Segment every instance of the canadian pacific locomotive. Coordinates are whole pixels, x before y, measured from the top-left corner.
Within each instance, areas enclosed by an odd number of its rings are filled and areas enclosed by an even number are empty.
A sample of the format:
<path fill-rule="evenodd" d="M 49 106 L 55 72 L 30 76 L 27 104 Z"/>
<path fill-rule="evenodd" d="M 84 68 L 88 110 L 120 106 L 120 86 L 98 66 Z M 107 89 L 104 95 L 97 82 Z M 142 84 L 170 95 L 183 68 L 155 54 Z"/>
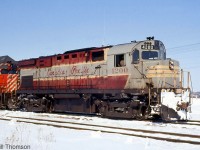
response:
<path fill-rule="evenodd" d="M 165 120 L 180 119 L 187 119 L 188 111 L 191 105 L 190 94 L 190 78 L 188 72 L 188 83 L 186 88 L 183 84 L 184 72 L 180 69 L 178 61 L 166 58 L 166 50 L 162 42 L 149 36 L 145 41 L 134 41 L 129 43 L 111 46 L 87 48 L 67 51 L 62 54 L 22 60 L 18 62 L 18 69 L 9 69 L 5 68 L 1 70 L 0 80 L 1 88 L 1 106 L 10 109 L 17 109 L 29 111 L 50 112 L 72 112 L 92 114 L 98 114 L 105 117 L 118 118 L 127 118 L 144 119 L 152 117 L 160 117 Z M 11 86 L 13 90 L 8 90 Z"/>

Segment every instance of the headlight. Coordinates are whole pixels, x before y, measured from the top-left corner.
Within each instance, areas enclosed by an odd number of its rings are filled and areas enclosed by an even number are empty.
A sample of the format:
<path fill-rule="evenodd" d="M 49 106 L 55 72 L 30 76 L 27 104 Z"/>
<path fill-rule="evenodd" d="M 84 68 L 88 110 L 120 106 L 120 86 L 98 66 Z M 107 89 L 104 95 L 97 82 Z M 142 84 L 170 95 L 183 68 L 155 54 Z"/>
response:
<path fill-rule="evenodd" d="M 169 62 L 169 68 L 170 70 L 174 70 L 174 63 L 171 59 Z"/>

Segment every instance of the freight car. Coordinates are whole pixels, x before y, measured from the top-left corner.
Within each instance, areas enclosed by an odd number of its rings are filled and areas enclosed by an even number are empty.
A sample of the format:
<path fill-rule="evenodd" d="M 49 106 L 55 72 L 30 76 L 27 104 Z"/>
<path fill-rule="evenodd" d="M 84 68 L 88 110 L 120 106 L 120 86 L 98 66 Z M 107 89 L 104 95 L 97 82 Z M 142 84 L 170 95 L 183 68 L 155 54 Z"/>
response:
<path fill-rule="evenodd" d="M 166 50 L 164 45 L 161 41 L 156 40 L 152 37 L 148 37 L 145 41 L 134 41 L 129 43 L 111 46 L 99 47 L 95 47 L 66 51 L 65 53 L 56 55 L 28 59 L 19 61 L 18 64 L 20 71 L 19 75 L 20 85 L 16 93 L 16 97 L 10 97 L 8 101 L 10 107 L 24 109 L 27 111 L 52 112 L 70 112 L 94 114 L 99 114 L 104 117 L 118 118 L 125 118 L 146 119 L 150 117 L 160 117 L 165 120 L 180 119 L 187 119 L 191 104 L 190 91 L 190 76 L 188 72 L 188 83 L 186 88 L 183 81 L 185 73 L 180 69 L 179 62 L 172 59 L 166 58 Z"/>

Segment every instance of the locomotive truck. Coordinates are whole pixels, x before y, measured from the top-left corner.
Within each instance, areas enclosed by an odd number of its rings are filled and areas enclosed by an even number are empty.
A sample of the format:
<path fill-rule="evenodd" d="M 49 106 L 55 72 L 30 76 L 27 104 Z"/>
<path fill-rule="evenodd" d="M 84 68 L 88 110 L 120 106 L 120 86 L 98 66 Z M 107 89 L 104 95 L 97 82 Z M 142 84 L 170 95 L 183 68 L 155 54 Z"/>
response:
<path fill-rule="evenodd" d="M 18 70 L 11 74 L 9 72 L 1 72 L 0 78 L 1 84 L 5 81 L 4 88 L 8 88 L 8 81 L 4 80 L 6 78 L 12 78 L 18 87 L 10 91 L 6 91 L 1 88 L 1 106 L 6 106 L 7 109 L 21 110 L 37 112 L 70 112 L 92 114 L 97 114 L 105 117 L 116 118 L 143 119 L 160 117 L 164 120 L 183 119 L 187 119 L 191 106 L 190 72 L 186 73 L 181 69 L 178 61 L 170 58 L 166 58 L 166 50 L 164 44 L 160 41 L 149 36 L 146 40 L 110 46 L 94 47 L 65 51 L 63 54 L 45 56 L 18 61 Z M 187 75 L 187 85 L 185 81 L 184 75 Z M 9 77 L 11 75 L 19 78 Z"/>

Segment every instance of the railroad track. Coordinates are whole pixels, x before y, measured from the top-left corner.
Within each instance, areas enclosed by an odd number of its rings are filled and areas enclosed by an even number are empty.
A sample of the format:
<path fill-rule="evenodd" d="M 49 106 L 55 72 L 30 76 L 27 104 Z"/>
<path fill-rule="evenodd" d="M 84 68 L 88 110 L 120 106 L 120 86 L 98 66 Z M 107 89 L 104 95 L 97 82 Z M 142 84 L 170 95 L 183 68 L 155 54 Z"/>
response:
<path fill-rule="evenodd" d="M 200 126 L 200 122 L 199 120 L 195 120 L 179 121 L 170 121 L 154 120 L 151 119 L 147 120 L 140 120 L 143 121 L 153 123 L 167 123 L 172 124 L 187 125 Z M 96 115 L 90 115 L 82 114 L 67 113 L 67 116 L 66 113 L 53 113 L 51 114 L 58 115 L 57 117 L 65 119 L 64 118 L 68 119 L 79 120 L 80 120 L 80 117 L 86 116 L 85 120 L 92 120 L 91 116 L 92 117 L 96 117 Z M 47 117 L 50 115 L 41 115 L 41 117 L 47 116 Z M 71 117 L 67 117 L 68 115 L 69 114 L 71 115 Z M 121 120 L 119 119 L 113 119 L 116 120 Z M 134 121 L 139 121 L 137 120 L 131 120 Z M 89 117 L 90 117 L 90 119 L 86 118 Z"/>
<path fill-rule="evenodd" d="M 188 120 L 190 121 L 182 122 L 177 122 L 180 124 L 193 125 L 200 126 L 200 121 L 192 120 Z"/>
<path fill-rule="evenodd" d="M 193 125 L 200 126 L 200 121 L 198 120 L 190 120 L 184 121 L 186 120 L 180 121 L 169 121 L 155 120 L 150 119 L 146 120 L 140 120 L 143 121 L 147 122 L 162 123 L 169 123 L 173 124 L 188 125 Z M 51 113 L 53 114 L 61 116 L 64 116 L 68 119 L 74 119 L 78 120 L 79 115 L 80 116 L 92 117 L 96 116 L 95 117 L 97 116 L 93 114 L 88 115 L 84 114 L 79 113 L 81 114 L 69 113 Z M 68 118 L 70 117 L 66 117 L 66 114 L 69 114 L 73 116 L 74 114 L 74 117 Z M 139 121 L 137 120 L 132 120 L 135 121 Z M 115 119 L 118 120 L 120 119 Z"/>
<path fill-rule="evenodd" d="M 199 126 L 200 126 L 200 121 L 198 120 L 189 120 L 185 121 L 170 121 L 165 123 L 168 123 L 173 124 L 186 125 Z"/>
<path fill-rule="evenodd" d="M 186 122 L 196 122 L 200 123 L 200 120 L 189 120 Z"/>
<path fill-rule="evenodd" d="M 98 131 L 105 133 L 119 134 L 123 135 L 139 137 L 144 138 L 148 138 L 157 140 L 161 140 L 171 142 L 183 143 L 196 144 L 200 145 L 200 135 L 195 135 L 179 133 L 167 132 L 159 131 L 145 130 L 141 129 L 125 128 L 113 126 L 109 126 L 93 124 L 79 123 L 66 121 L 62 121 L 46 119 L 22 117 L 8 116 L 7 116 L 3 118 L 0 118 L 0 120 L 3 120 L 10 121 L 14 119 L 17 122 L 29 123 L 39 125 L 46 125 L 61 128 L 65 128 L 79 130 Z"/>

